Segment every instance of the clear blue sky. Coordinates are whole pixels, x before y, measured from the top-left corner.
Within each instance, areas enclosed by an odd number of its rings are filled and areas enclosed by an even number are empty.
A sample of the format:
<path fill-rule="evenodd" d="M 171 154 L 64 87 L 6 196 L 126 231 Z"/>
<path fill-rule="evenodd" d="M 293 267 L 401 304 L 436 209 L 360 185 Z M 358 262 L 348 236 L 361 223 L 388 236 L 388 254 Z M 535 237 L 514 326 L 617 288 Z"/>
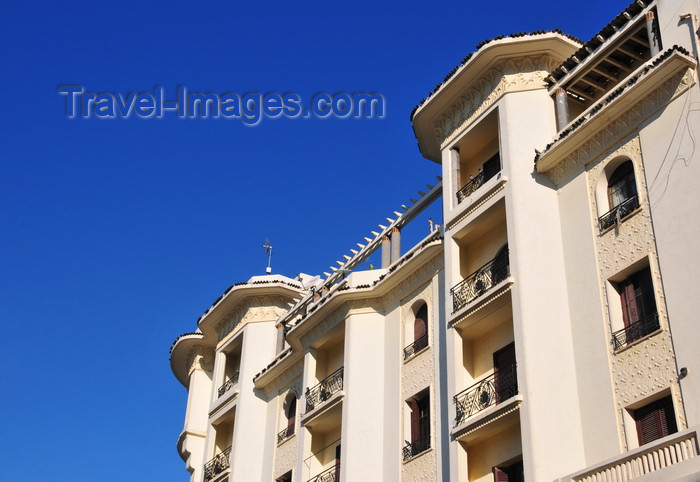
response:
<path fill-rule="evenodd" d="M 0 408 L 0 480 L 10 482 L 46 481 L 169 482 L 189 480 L 175 447 L 184 419 L 186 392 L 170 373 L 167 350 L 178 335 L 195 330 L 197 317 L 231 284 L 265 272 L 264 241 L 268 237 L 274 246 L 273 271 L 290 276 L 324 271 L 439 173 L 439 166 L 420 157 L 409 121 L 410 110 L 480 41 L 502 34 L 555 28 L 587 40 L 629 4 L 625 0 L 446 2 L 352 2 L 341 5 L 318 1 L 296 6 L 288 2 L 13 2 L 2 0 L 0 7 L 0 116 L 1 314 L 4 338 Z M 61 84 L 80 84 L 88 91 L 129 92 L 151 91 L 156 83 L 172 93 L 181 84 L 192 90 L 220 92 L 296 92 L 307 99 L 317 92 L 380 92 L 386 97 L 385 119 L 267 119 L 254 128 L 235 120 L 178 119 L 174 114 L 163 119 L 66 119 L 64 98 L 56 91 Z"/>

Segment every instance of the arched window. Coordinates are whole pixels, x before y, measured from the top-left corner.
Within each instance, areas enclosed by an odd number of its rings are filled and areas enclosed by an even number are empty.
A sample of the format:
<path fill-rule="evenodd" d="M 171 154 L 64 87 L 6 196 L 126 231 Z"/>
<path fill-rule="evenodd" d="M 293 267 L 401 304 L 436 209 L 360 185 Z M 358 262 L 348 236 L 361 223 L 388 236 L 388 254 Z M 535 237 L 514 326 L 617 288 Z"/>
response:
<path fill-rule="evenodd" d="M 428 331 L 427 327 L 428 313 L 428 309 L 425 302 L 421 302 L 417 309 L 413 308 L 412 312 L 415 313 L 414 318 L 405 320 L 404 325 L 404 330 L 406 342 L 410 342 L 410 344 L 404 348 L 404 360 L 406 360 L 421 350 L 428 346 Z"/>
<path fill-rule="evenodd" d="M 639 201 L 633 165 L 632 161 L 628 160 L 618 166 L 608 178 L 607 190 L 608 206 L 610 210 L 606 213 L 599 217 L 599 227 L 601 231 L 621 222 L 621 220 L 629 215 L 639 207 Z"/>

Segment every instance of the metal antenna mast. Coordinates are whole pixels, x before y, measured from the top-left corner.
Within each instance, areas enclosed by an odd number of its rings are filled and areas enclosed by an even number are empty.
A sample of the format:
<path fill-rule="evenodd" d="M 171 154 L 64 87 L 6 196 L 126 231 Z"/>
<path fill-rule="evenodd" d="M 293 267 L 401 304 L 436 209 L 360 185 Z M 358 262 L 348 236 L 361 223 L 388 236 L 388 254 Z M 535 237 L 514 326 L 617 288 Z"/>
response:
<path fill-rule="evenodd" d="M 266 274 L 271 274 L 271 266 L 272 246 L 268 238 L 266 238 L 265 243 L 262 247 L 265 248 L 265 253 L 268 257 L 268 263 L 266 269 Z"/>

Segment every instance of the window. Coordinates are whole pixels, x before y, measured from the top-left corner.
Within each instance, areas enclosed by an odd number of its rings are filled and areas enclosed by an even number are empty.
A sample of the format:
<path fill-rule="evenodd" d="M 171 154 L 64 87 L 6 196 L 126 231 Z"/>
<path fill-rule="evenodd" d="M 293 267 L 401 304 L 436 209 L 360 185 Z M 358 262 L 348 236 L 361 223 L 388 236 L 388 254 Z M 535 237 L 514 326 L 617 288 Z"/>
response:
<path fill-rule="evenodd" d="M 628 160 L 623 163 L 610 175 L 607 188 L 608 205 L 611 210 L 599 218 L 599 227 L 601 231 L 618 223 L 639 207 L 639 203 L 633 164 Z"/>
<path fill-rule="evenodd" d="M 639 444 L 640 446 L 666 436 L 678 432 L 673 405 L 671 396 L 667 396 L 633 411 L 632 415 L 635 420 Z"/>
<path fill-rule="evenodd" d="M 295 421 L 297 401 L 297 395 L 293 392 L 289 392 L 285 399 L 283 406 L 283 415 L 287 425 L 278 434 L 278 443 L 280 443 L 294 434 L 295 426 Z"/>
<path fill-rule="evenodd" d="M 406 441 L 406 445 L 404 448 L 403 458 L 406 460 L 430 448 L 430 403 L 429 390 L 425 389 L 407 401 L 410 408 L 410 441 Z"/>
<path fill-rule="evenodd" d="M 404 360 L 406 360 L 422 349 L 428 346 L 427 319 L 428 314 L 427 305 L 422 302 L 416 313 L 412 323 L 413 332 L 412 343 L 404 348 Z M 410 341 L 410 326 L 405 325 L 406 338 Z"/>
<path fill-rule="evenodd" d="M 292 471 L 290 471 L 274 480 L 276 481 L 274 482 L 291 482 L 292 480 Z"/>
<path fill-rule="evenodd" d="M 523 464 L 521 460 L 517 462 L 507 466 L 493 467 L 494 482 L 524 482 L 524 477 Z"/>
<path fill-rule="evenodd" d="M 659 324 L 653 286 L 650 269 L 646 267 L 619 283 L 618 290 L 621 299 L 622 315 L 625 328 L 613 334 L 615 348 L 621 347 L 647 335 L 659 329 Z"/>

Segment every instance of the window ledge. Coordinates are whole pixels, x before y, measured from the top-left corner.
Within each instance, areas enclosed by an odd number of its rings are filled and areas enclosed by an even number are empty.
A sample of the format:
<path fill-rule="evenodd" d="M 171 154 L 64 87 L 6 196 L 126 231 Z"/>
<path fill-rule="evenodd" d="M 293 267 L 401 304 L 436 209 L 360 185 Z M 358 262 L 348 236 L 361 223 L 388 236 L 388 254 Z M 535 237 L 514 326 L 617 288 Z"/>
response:
<path fill-rule="evenodd" d="M 292 439 L 296 436 L 296 432 L 295 432 L 277 443 L 277 447 L 279 447 L 283 445 L 288 441 Z"/>
<path fill-rule="evenodd" d="M 638 213 L 642 211 L 642 206 L 640 206 L 621 219 L 619 224 L 616 223 L 610 226 L 599 232 L 599 236 L 601 237 L 609 232 L 614 230 L 620 226 L 626 221 L 634 216 Z"/>
<path fill-rule="evenodd" d="M 406 364 L 410 361 L 417 358 L 420 355 L 425 352 L 429 350 L 430 346 L 430 344 L 426 345 L 426 346 L 415 352 L 410 356 L 409 357 L 404 359 L 402 363 Z"/>
<path fill-rule="evenodd" d="M 416 460 L 424 455 L 429 453 L 433 451 L 434 450 L 432 446 L 430 447 L 429 447 L 425 450 L 409 458 L 402 461 L 403 465 L 405 465 L 415 460 Z"/>
<path fill-rule="evenodd" d="M 633 342 L 629 343 L 624 346 L 617 349 L 613 351 L 613 354 L 617 355 L 633 347 L 662 332 L 663 332 L 663 328 L 661 327 L 656 330 L 633 341 Z"/>

